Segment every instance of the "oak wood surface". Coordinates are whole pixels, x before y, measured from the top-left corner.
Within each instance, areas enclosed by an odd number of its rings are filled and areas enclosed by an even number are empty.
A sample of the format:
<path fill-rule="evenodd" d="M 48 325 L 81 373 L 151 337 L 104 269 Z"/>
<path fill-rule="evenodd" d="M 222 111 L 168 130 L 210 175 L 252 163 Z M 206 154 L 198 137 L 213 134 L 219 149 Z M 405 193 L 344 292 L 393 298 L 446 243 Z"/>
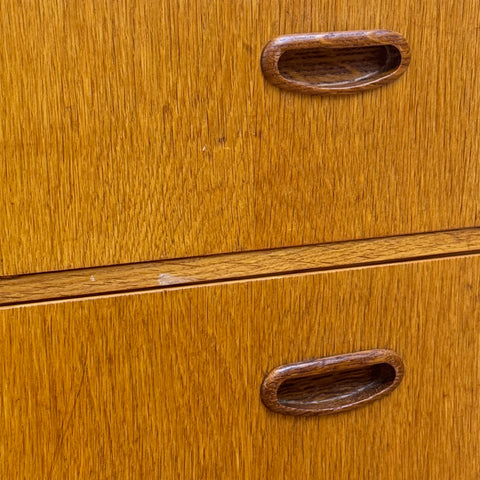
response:
<path fill-rule="evenodd" d="M 268 42 L 262 52 L 261 61 L 262 70 L 266 79 L 276 87 L 304 94 L 320 94 L 325 95 L 352 94 L 383 86 L 395 80 L 404 74 L 410 62 L 410 49 L 404 37 L 399 33 L 381 30 L 361 31 L 312 33 L 280 36 Z"/>
<path fill-rule="evenodd" d="M 397 480 L 478 480 L 480 472 L 480 410 L 480 336 L 475 334 L 480 318 L 480 258 L 470 257 L 376 267 L 136 295 L 17 308 L 0 311 L 0 369 L 1 373 L 0 478 L 75 478 L 250 479 Z M 286 417 L 268 411 L 260 401 L 260 386 L 265 375 L 277 365 L 374 348 L 393 348 L 405 362 L 405 375 L 401 385 L 391 395 L 362 408 L 334 416 L 303 418 Z"/>
<path fill-rule="evenodd" d="M 131 264 L 0 278 L 0 306 L 75 297 L 101 295 L 150 289 L 170 288 L 181 285 L 189 285 L 278 275 L 344 268 L 432 257 L 480 253 L 480 229 L 465 229 L 452 231 L 363 240 L 253 252 L 249 252 Z"/>
<path fill-rule="evenodd" d="M 431 1 L 357 0 L 340 1 L 273 0 L 269 2 L 205 0 L 42 0 L 7 0 L 0 2 L 0 274 L 9 275 L 272 248 L 479 226 L 478 200 L 480 141 L 480 77 L 477 73 L 480 54 L 478 1 L 435 0 Z M 406 74 L 387 87 L 347 98 L 312 98 L 281 91 L 264 81 L 259 60 L 265 42 L 285 33 L 384 29 L 401 32 L 410 43 L 413 60 Z"/>

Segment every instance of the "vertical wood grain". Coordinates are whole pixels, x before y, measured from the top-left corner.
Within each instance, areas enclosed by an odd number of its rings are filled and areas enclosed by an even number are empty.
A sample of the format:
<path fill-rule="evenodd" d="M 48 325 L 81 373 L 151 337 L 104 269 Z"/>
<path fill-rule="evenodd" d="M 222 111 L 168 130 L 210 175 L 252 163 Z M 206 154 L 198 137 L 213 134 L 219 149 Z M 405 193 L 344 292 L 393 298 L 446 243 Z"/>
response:
<path fill-rule="evenodd" d="M 0 429 L 0 477 L 6 478 L 160 478 L 164 479 L 259 478 L 347 480 L 373 478 L 378 479 L 477 480 L 480 472 L 480 448 L 477 440 L 480 427 L 480 337 L 474 333 L 480 320 L 480 259 L 469 257 L 303 276 L 87 301 L 80 301 L 0 311 L 0 369 L 2 377 Z M 290 418 L 271 413 L 260 402 L 260 386 L 265 375 L 276 365 L 374 348 L 392 348 L 404 359 L 405 375 L 399 387 L 388 397 L 363 408 L 332 417 Z"/>
<path fill-rule="evenodd" d="M 479 10 L 476 0 L 435 0 L 430 2 L 382 0 L 315 1 L 305 0 L 240 1 L 200 0 L 84 0 L 3 0 L 0 11 L 0 276 L 298 245 L 479 226 L 478 186 L 479 182 L 480 79 L 476 66 L 480 57 Z M 412 62 L 406 75 L 387 88 L 349 98 L 307 98 L 280 91 L 265 82 L 260 69 L 260 52 L 267 41 L 281 34 L 376 29 L 399 31 L 411 45 Z"/>

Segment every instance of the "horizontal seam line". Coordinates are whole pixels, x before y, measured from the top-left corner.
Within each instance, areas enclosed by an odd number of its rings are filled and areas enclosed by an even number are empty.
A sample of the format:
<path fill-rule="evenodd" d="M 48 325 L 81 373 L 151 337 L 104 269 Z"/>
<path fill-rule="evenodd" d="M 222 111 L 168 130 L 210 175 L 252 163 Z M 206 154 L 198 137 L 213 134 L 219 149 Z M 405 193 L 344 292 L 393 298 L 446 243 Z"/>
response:
<path fill-rule="evenodd" d="M 163 258 L 159 260 L 148 260 L 144 261 L 101 265 L 68 269 L 54 270 L 0 276 L 0 282 L 3 280 L 11 280 L 29 277 L 36 275 L 56 274 L 77 272 L 99 270 L 118 267 L 140 266 L 147 265 L 186 261 L 191 261 L 203 259 L 211 259 L 261 253 L 270 253 L 291 250 L 296 250 L 321 247 L 325 248 L 342 245 L 354 245 L 360 243 L 378 242 L 391 240 L 393 243 L 397 240 L 408 238 L 413 240 L 419 237 L 428 237 L 438 235 L 444 235 L 453 234 L 461 232 L 470 232 L 480 231 L 480 227 L 474 227 L 458 228 L 447 230 L 408 233 L 389 236 L 373 237 L 362 238 L 321 243 L 297 245 L 271 248 L 207 254 L 205 255 Z M 449 255 L 449 252 L 444 253 Z"/>
<path fill-rule="evenodd" d="M 256 275 L 244 275 L 232 277 L 214 278 L 216 279 L 193 282 L 178 283 L 170 285 L 144 287 L 125 289 L 114 289 L 95 293 L 47 297 L 39 299 L 9 302 L 1 302 L 0 307 L 11 307 L 30 306 L 58 301 L 63 301 L 87 299 L 94 299 L 116 295 L 142 293 L 146 293 L 192 287 L 200 287 L 218 284 L 235 283 L 240 281 L 257 280 L 287 276 L 293 276 L 297 275 L 330 272 L 349 269 L 357 269 L 367 267 L 377 267 L 408 263 L 420 262 L 427 260 L 446 259 L 464 256 L 479 255 L 480 249 L 454 251 L 446 253 L 427 255 L 414 256 L 395 259 L 388 259 L 377 261 L 358 262 L 314 268 L 285 270 L 265 273 Z"/>

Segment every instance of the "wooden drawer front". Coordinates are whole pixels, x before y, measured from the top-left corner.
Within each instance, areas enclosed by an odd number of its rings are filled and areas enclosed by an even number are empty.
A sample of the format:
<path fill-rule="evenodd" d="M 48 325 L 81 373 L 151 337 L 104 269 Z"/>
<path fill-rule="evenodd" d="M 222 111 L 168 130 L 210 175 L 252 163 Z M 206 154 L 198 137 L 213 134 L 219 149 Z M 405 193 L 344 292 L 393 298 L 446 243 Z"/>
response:
<path fill-rule="evenodd" d="M 480 467 L 478 433 L 480 426 L 480 337 L 475 333 L 479 322 L 480 257 L 469 257 L 206 287 L 30 307 L 0 311 L 0 343 L 2 382 L 1 449 L 1 478 L 107 478 L 176 478 L 395 479 L 479 479 Z M 391 348 L 403 358 L 406 376 L 390 396 L 359 409 L 334 416 L 297 418 L 270 413 L 260 402 L 260 385 L 267 372 L 279 365 L 296 361 L 375 348 Z"/>
<path fill-rule="evenodd" d="M 382 0 L 362 0 L 307 2 L 298 0 L 244 1 L 203 0 L 45 1 L 35 3 L 23 1 L 3 1 L 0 10 L 0 107 L 2 111 L 0 181 L 0 273 L 4 275 L 315 243 L 463 227 L 478 225 L 480 99 L 478 1 L 435 0 L 430 2 Z M 265 82 L 260 69 L 260 56 L 264 43 L 282 33 L 371 29 L 379 28 L 401 32 L 411 44 L 412 62 L 406 74 L 392 84 L 378 90 L 342 98 L 310 97 L 281 91 Z"/>

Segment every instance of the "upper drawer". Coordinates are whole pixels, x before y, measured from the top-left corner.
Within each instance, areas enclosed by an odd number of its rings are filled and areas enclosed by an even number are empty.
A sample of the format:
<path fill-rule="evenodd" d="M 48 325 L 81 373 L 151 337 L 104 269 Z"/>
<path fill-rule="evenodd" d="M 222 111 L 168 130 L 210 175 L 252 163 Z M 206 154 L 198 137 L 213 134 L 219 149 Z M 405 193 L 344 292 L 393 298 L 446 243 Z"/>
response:
<path fill-rule="evenodd" d="M 252 1 L 188 0 L 63 1 L 49 0 L 34 3 L 25 0 L 2 2 L 0 9 L 0 106 L 2 114 L 0 184 L 0 275 L 305 244 L 478 225 L 480 204 L 476 201 L 479 181 L 480 79 L 476 72 L 480 60 L 477 1 L 434 0 L 430 1 L 361 0 L 309 2 L 297 0 Z M 321 32 L 378 28 L 399 31 L 411 45 L 412 61 L 407 73 L 394 83 L 378 90 L 341 98 L 312 97 L 281 91 L 264 81 L 259 63 L 263 45 L 277 35 L 298 32 Z"/>

